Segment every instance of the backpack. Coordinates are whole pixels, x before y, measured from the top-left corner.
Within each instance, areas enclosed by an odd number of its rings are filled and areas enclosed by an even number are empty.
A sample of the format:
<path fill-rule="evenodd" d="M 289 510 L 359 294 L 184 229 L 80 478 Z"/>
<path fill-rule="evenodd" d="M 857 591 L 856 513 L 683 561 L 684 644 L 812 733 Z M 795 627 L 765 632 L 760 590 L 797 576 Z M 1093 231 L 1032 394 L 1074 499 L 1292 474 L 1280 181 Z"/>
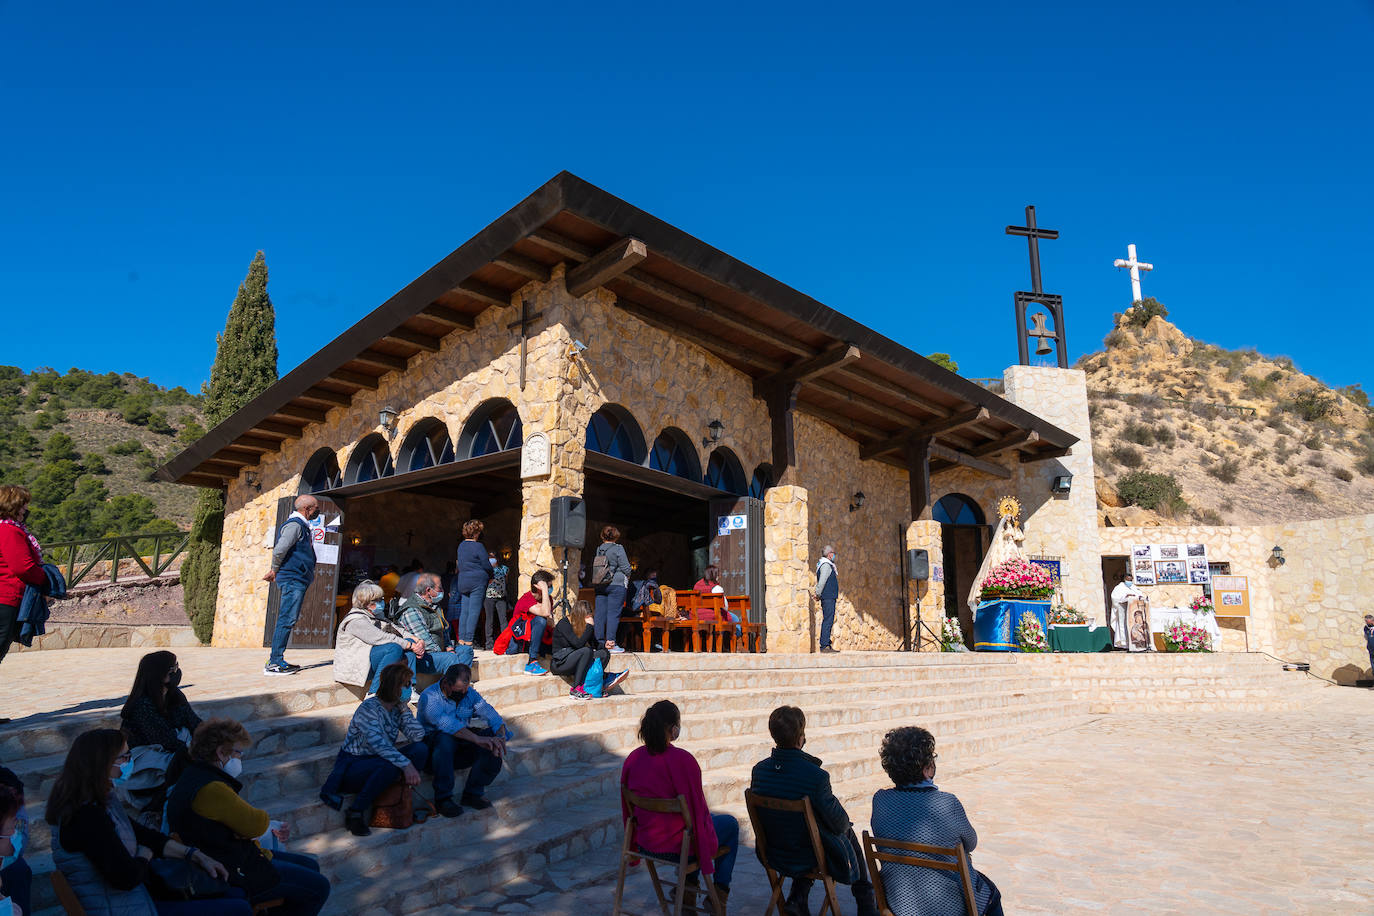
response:
<path fill-rule="evenodd" d="M 662 604 L 661 590 L 650 581 L 646 580 L 640 586 L 635 595 L 630 608 L 632 612 L 643 610 L 652 606 Z"/>
<path fill-rule="evenodd" d="M 607 554 L 602 552 L 600 547 L 593 560 L 591 576 L 591 585 L 596 586 L 609 584 L 612 577 Z"/>

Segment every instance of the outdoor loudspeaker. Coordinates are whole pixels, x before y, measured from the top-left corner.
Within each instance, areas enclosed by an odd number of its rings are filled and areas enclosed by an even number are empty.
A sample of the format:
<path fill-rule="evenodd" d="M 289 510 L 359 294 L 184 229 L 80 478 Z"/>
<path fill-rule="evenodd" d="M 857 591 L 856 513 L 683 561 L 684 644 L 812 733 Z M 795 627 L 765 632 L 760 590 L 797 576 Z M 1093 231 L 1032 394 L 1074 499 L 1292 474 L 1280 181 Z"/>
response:
<path fill-rule="evenodd" d="M 585 545 L 586 517 L 585 501 L 581 497 L 559 496 L 551 499 L 551 510 L 549 544 L 553 547 L 570 547 L 581 548 Z"/>
<path fill-rule="evenodd" d="M 928 580 L 930 576 L 929 561 L 929 555 L 926 549 L 913 548 L 907 551 L 907 575 L 908 579 L 923 581 Z"/>

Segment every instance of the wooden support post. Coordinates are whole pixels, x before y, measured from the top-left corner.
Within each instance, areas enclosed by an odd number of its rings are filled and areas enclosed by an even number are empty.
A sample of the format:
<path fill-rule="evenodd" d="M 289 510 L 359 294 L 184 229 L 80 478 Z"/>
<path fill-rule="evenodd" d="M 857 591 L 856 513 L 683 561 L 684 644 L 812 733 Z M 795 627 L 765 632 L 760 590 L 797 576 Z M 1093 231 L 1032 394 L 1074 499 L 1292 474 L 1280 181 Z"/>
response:
<path fill-rule="evenodd" d="M 932 441 L 931 437 L 921 437 L 906 443 L 903 447 L 909 478 L 911 515 L 913 521 L 929 519 L 931 515 L 930 461 Z"/>
<path fill-rule="evenodd" d="M 771 386 L 764 394 L 771 421 L 772 459 L 775 483 L 781 484 L 786 470 L 796 467 L 796 457 L 793 414 L 796 408 L 797 397 L 802 383 L 793 381 Z"/>

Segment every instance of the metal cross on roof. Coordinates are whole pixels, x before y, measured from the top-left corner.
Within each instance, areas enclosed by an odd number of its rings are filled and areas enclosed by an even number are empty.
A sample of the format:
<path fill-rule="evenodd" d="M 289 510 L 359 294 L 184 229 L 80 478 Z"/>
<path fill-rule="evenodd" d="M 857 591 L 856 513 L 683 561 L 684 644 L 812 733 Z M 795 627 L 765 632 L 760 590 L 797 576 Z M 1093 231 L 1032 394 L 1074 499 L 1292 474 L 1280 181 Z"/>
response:
<path fill-rule="evenodd" d="M 1051 240 L 1059 238 L 1059 231 L 1038 228 L 1036 224 L 1035 209 L 1033 205 L 1025 206 L 1026 226 L 1007 226 L 1005 231 L 1007 235 L 1026 236 L 1028 241 L 1032 288 L 1032 292 L 1037 294 L 1042 293 L 1038 240 L 1042 238 Z"/>

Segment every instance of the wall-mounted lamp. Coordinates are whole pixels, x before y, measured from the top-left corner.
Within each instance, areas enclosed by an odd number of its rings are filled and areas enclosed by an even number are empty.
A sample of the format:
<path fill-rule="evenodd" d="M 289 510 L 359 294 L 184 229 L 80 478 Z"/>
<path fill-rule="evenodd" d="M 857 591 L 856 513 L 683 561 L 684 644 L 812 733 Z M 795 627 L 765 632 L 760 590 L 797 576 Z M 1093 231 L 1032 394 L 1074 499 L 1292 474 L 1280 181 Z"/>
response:
<path fill-rule="evenodd" d="M 1285 564 L 1286 560 L 1282 547 L 1276 545 L 1272 549 L 1270 559 L 1270 565 L 1276 568 Z"/>
<path fill-rule="evenodd" d="M 500 549 L 500 557 L 503 562 L 508 562 L 511 560 L 513 553 L 511 547 L 505 546 Z"/>
<path fill-rule="evenodd" d="M 1058 475 L 1053 478 L 1051 488 L 1051 492 L 1056 495 L 1061 494 L 1066 495 L 1070 493 L 1073 476 L 1067 475 Z"/>
<path fill-rule="evenodd" d="M 354 547 L 360 546 L 362 543 L 362 538 L 360 534 L 354 533 L 349 536 L 349 544 Z"/>
<path fill-rule="evenodd" d="M 247 471 L 245 474 L 245 483 L 259 493 L 262 489 L 261 478 L 255 471 Z"/>
<path fill-rule="evenodd" d="M 379 409 L 379 425 L 387 431 L 388 438 L 392 437 L 396 430 L 398 418 L 398 412 L 392 407 L 386 406 Z"/>
<path fill-rule="evenodd" d="M 853 512 L 856 511 L 864 506 L 866 499 L 865 494 L 861 491 L 856 491 L 852 497 L 852 501 L 849 506 L 849 511 Z"/>
<path fill-rule="evenodd" d="M 708 437 L 702 440 L 703 447 L 713 447 L 723 438 L 724 424 L 718 419 L 712 419 L 707 426 Z"/>

